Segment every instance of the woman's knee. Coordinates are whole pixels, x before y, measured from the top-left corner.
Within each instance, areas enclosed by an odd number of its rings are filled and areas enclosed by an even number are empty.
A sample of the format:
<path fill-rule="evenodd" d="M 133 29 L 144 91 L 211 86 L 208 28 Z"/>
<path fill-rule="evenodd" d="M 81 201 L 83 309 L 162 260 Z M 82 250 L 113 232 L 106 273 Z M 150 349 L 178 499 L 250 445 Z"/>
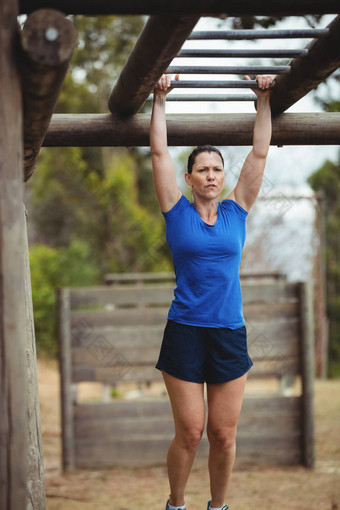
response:
<path fill-rule="evenodd" d="M 234 448 L 236 440 L 236 426 L 222 427 L 217 428 L 208 426 L 207 430 L 207 434 L 210 445 L 214 446 L 223 451 L 227 451 Z"/>
<path fill-rule="evenodd" d="M 203 427 L 194 427 L 176 432 L 175 438 L 178 444 L 183 448 L 189 451 L 195 451 L 200 443 L 203 433 Z"/>

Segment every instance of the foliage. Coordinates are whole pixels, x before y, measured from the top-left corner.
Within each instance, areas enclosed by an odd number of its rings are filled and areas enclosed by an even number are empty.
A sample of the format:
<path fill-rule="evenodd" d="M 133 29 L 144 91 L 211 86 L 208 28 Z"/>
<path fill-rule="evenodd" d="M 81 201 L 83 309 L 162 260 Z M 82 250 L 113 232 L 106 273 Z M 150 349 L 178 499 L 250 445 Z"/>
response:
<path fill-rule="evenodd" d="M 89 244 L 94 255 L 94 260 L 101 276 L 109 272 L 167 270 L 170 266 L 170 257 L 164 249 L 164 222 L 159 211 L 151 213 L 146 206 L 139 203 L 139 192 L 135 169 L 136 161 L 128 151 L 122 151 L 110 160 L 103 177 L 97 172 L 89 168 L 79 148 L 65 148 L 45 150 L 42 156 L 39 170 L 31 184 L 31 193 L 32 219 L 35 230 L 31 235 L 34 242 L 47 244 L 53 247 L 67 246 L 75 238 Z"/>
<path fill-rule="evenodd" d="M 246 15 L 248 16 L 236 17 L 232 18 L 231 23 L 231 29 L 251 29 L 256 28 L 258 29 L 263 28 L 265 29 L 272 28 L 278 23 L 287 18 L 283 16 L 264 16 Z M 304 18 L 309 26 L 313 28 L 321 21 L 322 15 L 305 15 Z"/>
<path fill-rule="evenodd" d="M 310 176 L 308 180 L 310 184 L 315 191 L 321 191 L 324 196 L 326 241 L 326 274 L 327 296 L 327 313 L 329 320 L 329 334 L 330 354 L 329 375 L 335 375 L 340 376 L 340 151 L 338 162 L 334 163 L 330 161 L 326 161 L 322 166 Z"/>
<path fill-rule="evenodd" d="M 30 261 L 35 328 L 37 347 L 38 352 L 45 352 L 54 357 L 57 351 L 56 334 L 56 288 L 64 286 L 73 286 L 92 285 L 97 282 L 98 278 L 97 274 L 88 245 L 78 241 L 73 241 L 68 248 L 54 248 L 39 244 L 30 246 Z"/>
<path fill-rule="evenodd" d="M 128 56 L 144 24 L 144 19 L 139 16 L 129 16 L 124 18 L 117 16 L 99 16 L 94 18 L 90 17 L 76 16 L 73 20 L 78 33 L 78 45 L 70 64 L 70 69 L 64 84 L 58 103 L 56 112 L 64 112 L 83 113 L 104 112 L 108 110 L 107 103 L 113 84 Z"/>
<path fill-rule="evenodd" d="M 316 98 L 316 102 L 327 112 L 340 112 L 340 102 L 338 98 L 338 94 L 340 86 L 340 74 L 335 74 L 329 78 L 323 88 L 323 93 L 319 92 Z"/>

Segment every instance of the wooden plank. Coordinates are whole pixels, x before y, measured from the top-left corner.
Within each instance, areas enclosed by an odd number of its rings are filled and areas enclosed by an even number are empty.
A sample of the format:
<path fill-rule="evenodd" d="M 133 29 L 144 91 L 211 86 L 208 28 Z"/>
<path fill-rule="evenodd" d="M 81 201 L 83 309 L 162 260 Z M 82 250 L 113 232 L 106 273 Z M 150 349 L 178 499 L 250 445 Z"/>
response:
<path fill-rule="evenodd" d="M 168 272 L 160 272 L 128 273 L 112 273 L 106 274 L 104 279 L 107 284 L 124 283 L 132 283 L 138 284 L 157 281 L 162 283 L 170 281 L 175 282 L 175 273 L 170 271 Z M 252 271 L 248 272 L 241 271 L 240 276 L 241 280 L 249 279 L 254 280 L 269 280 L 269 281 L 281 279 L 285 280 L 286 279 L 285 275 L 278 271 L 267 272 L 263 271 Z"/>
<path fill-rule="evenodd" d="M 265 414 L 266 415 L 274 413 L 289 414 L 300 414 L 301 412 L 300 405 L 301 407 L 301 397 L 289 397 L 272 396 L 268 397 L 245 397 L 243 402 L 241 414 L 243 416 L 249 414 L 250 416 L 255 415 Z"/>
<path fill-rule="evenodd" d="M 250 355 L 253 360 L 270 360 L 276 358 L 299 357 L 299 324 L 297 320 L 293 319 L 276 319 L 273 321 L 255 321 L 246 323 L 248 348 Z"/>
<path fill-rule="evenodd" d="M 303 437 L 303 461 L 306 466 L 310 468 L 314 468 L 315 462 L 315 442 L 314 419 L 314 374 L 315 370 L 314 349 L 314 328 L 313 305 L 313 282 L 300 282 L 300 289 L 301 317 L 301 333 L 302 389 Z"/>
<path fill-rule="evenodd" d="M 263 442 L 249 438 L 237 438 L 237 459 L 239 463 L 246 463 L 258 466 L 260 464 L 288 465 L 301 464 L 302 455 L 301 448 L 301 438 L 298 436 L 286 437 L 275 437 Z"/>
<path fill-rule="evenodd" d="M 21 67 L 24 109 L 24 160 L 25 180 L 27 181 L 34 171 L 34 167 L 63 83 L 66 72 L 76 44 L 76 32 L 71 21 L 61 12 L 49 9 L 42 9 L 34 12 L 29 15 L 20 34 L 22 50 Z"/>
<path fill-rule="evenodd" d="M 93 468 L 119 466 L 142 466 L 164 464 L 171 437 L 159 435 L 148 439 L 137 437 L 126 439 L 112 439 L 101 444 L 86 442 L 76 442 L 76 461 L 78 467 L 87 468 Z M 252 463 L 257 465 L 261 462 L 266 463 L 285 464 L 298 463 L 301 459 L 300 437 L 295 435 L 283 437 L 274 437 L 260 440 L 256 438 L 237 438 L 237 456 L 240 461 Z M 207 459 L 209 448 L 208 440 L 204 436 L 199 446 L 197 454 L 198 459 Z"/>
<path fill-rule="evenodd" d="M 72 385 L 71 356 L 71 342 L 70 319 L 70 293 L 69 289 L 58 289 L 58 333 L 59 355 L 60 379 L 61 403 L 62 435 L 62 446 L 63 468 L 66 470 L 73 470 L 75 466 L 74 457 L 74 441 L 73 418 Z"/>
<path fill-rule="evenodd" d="M 274 302 L 280 302 L 290 300 L 297 300 L 297 286 L 295 282 L 276 281 L 278 282 L 258 283 L 241 284 L 244 305 L 255 302 L 258 303 L 266 303 L 270 304 Z"/>
<path fill-rule="evenodd" d="M 129 146 L 142 146 L 149 147 L 150 114 L 137 114 L 126 119 L 121 119 L 116 116 L 105 114 L 54 114 L 43 143 L 44 147 L 73 146 L 83 147 L 102 146 L 114 147 Z M 252 142 L 255 114 L 240 113 L 236 114 L 228 114 L 171 114 L 167 115 L 168 146 L 188 146 L 204 144 L 242 146 L 250 146 Z M 339 125 L 340 113 L 315 113 L 285 113 L 273 119 L 273 132 L 270 145 L 340 145 L 340 138 Z"/>
<path fill-rule="evenodd" d="M 162 283 L 170 281 L 175 282 L 175 274 L 172 272 L 154 272 L 134 273 L 130 273 L 110 273 L 105 275 L 105 282 L 108 284 L 123 283 L 132 283 L 138 284 L 157 281 Z M 271 281 L 281 279 L 285 280 L 287 278 L 281 272 L 277 271 L 270 272 L 258 271 L 245 272 L 240 271 L 240 280 L 267 280 Z"/>
<path fill-rule="evenodd" d="M 116 364 L 112 364 L 107 367 L 89 367 L 83 365 L 72 367 L 72 380 L 74 383 L 87 381 L 88 382 L 101 382 L 105 384 L 114 385 L 118 384 L 121 381 L 145 382 L 162 380 L 161 372 L 150 365 L 144 366 L 137 366 L 126 363 L 124 364 L 119 364 L 118 359 Z"/>
<path fill-rule="evenodd" d="M 169 418 L 172 416 L 170 404 L 167 398 L 166 399 L 154 400 L 120 401 L 109 403 L 78 403 L 74 405 L 74 418 L 78 421 L 84 420 L 85 421 L 95 418 L 105 420 L 109 419 L 113 420 L 121 417 L 138 419 L 142 417 L 152 416 L 155 417 L 165 416 Z"/>
<path fill-rule="evenodd" d="M 89 382 L 100 382 L 111 385 L 116 385 L 119 381 L 149 382 L 162 380 L 161 372 L 150 365 L 143 366 L 125 363 L 120 365 L 118 363 L 107 367 L 91 367 L 79 365 L 72 368 L 72 380 L 74 383 L 86 381 Z M 300 374 L 300 361 L 295 358 L 290 358 L 279 357 L 267 360 L 255 360 L 254 366 L 250 370 L 248 374 L 249 378 L 275 377 L 280 378 L 287 375 L 295 376 Z"/>
<path fill-rule="evenodd" d="M 25 301 L 24 292 L 25 270 L 23 262 L 24 242 L 22 223 L 23 185 L 23 146 L 22 135 L 23 123 L 21 89 L 16 50 L 18 1 L 0 1 L 0 156 L 0 375 L 0 508 L 6 510 L 25 509 L 27 504 L 27 439 L 25 341 Z"/>
<path fill-rule="evenodd" d="M 161 444 L 169 444 L 173 436 L 172 434 L 162 433 L 151 435 L 138 434 L 127 437 L 119 437 L 113 432 L 110 437 L 105 439 L 96 437 L 92 438 L 76 438 L 76 447 L 77 455 L 83 455 L 87 452 L 91 451 L 95 454 L 101 453 L 104 457 L 110 450 L 120 457 L 124 451 L 128 454 L 136 453 L 136 449 L 140 448 L 141 452 L 149 450 L 149 454 L 155 447 L 157 442 L 161 442 Z M 278 436 L 274 434 L 269 437 L 255 437 L 238 435 L 237 441 L 238 447 L 245 451 L 251 451 L 259 453 L 267 451 L 269 454 L 273 448 L 281 449 L 288 448 L 298 449 L 301 442 L 300 435 L 294 432 Z M 203 435 L 202 443 L 209 443 Z"/>
<path fill-rule="evenodd" d="M 170 284 L 163 284 L 161 285 L 147 285 L 138 287 L 132 286 L 117 286 L 83 287 L 70 289 L 71 308 L 102 306 L 109 305 L 123 306 L 140 304 L 145 305 L 169 305 L 173 298 L 174 285 Z M 275 281 L 277 282 L 259 283 L 258 282 L 241 284 L 243 295 L 243 301 L 244 305 L 255 302 L 260 303 L 270 303 L 291 300 L 297 300 L 297 284 L 283 281 Z"/>
<path fill-rule="evenodd" d="M 132 438 L 136 436 L 143 437 L 147 442 L 150 437 L 164 435 L 171 439 L 174 434 L 174 426 L 172 418 L 158 417 L 148 416 L 150 417 L 141 417 L 137 420 L 133 418 L 128 419 L 124 418 L 112 420 L 111 419 L 103 420 L 93 419 L 89 421 L 75 420 L 75 434 L 78 446 L 82 441 L 91 442 L 105 442 L 107 438 L 111 437 L 113 433 L 120 440 Z"/>
<path fill-rule="evenodd" d="M 137 419 L 143 417 L 153 416 L 154 417 L 166 417 L 171 418 L 171 408 L 168 399 L 126 401 L 118 401 L 110 403 L 81 403 L 74 404 L 74 418 L 78 421 L 86 421 L 94 419 L 113 420 L 121 417 Z M 243 403 L 241 416 L 258 416 L 262 415 L 266 417 L 273 414 L 290 415 L 296 415 L 301 414 L 301 397 L 286 397 L 272 396 L 270 397 L 245 397 Z"/>
<path fill-rule="evenodd" d="M 272 113 L 275 115 L 280 114 L 299 100 L 316 87 L 340 67 L 340 16 L 337 16 L 328 26 L 328 34 L 323 38 L 315 39 L 307 46 L 308 52 L 304 58 L 294 58 L 290 64 L 291 70 L 288 74 L 276 77 L 276 83 L 270 100 Z"/>
<path fill-rule="evenodd" d="M 199 19 L 199 15 L 171 15 L 156 15 L 150 16 L 126 62 L 111 93 L 108 104 L 111 112 L 121 116 L 127 116 L 137 113 L 141 108 L 156 85 L 159 79 L 179 52 L 183 44 L 192 31 Z"/>
<path fill-rule="evenodd" d="M 290 375 L 291 376 L 295 376 L 299 375 L 301 371 L 300 366 L 300 360 L 296 358 L 282 357 L 278 356 L 277 358 L 262 360 L 254 359 L 254 366 L 250 370 L 247 377 L 252 378 L 275 377 L 280 379 L 284 376 Z"/>
<path fill-rule="evenodd" d="M 128 352 L 132 349 L 136 349 L 140 348 L 151 349 L 155 352 L 159 350 L 164 330 L 164 324 L 154 325 L 135 325 L 97 327 L 89 331 L 85 331 L 84 335 L 79 335 L 73 339 L 72 351 L 77 351 L 74 349 L 90 351 L 91 355 L 97 349 L 103 348 L 104 352 L 112 348 L 120 350 L 123 353 Z M 135 357 L 136 361 L 138 361 L 138 357 Z"/>
<path fill-rule="evenodd" d="M 113 310 L 74 310 L 71 314 L 71 321 L 72 337 L 76 338 L 80 335 L 85 335 L 90 333 L 94 328 L 108 326 L 122 326 L 127 324 L 134 325 L 152 325 L 161 324 L 165 326 L 167 318 L 170 301 L 164 308 L 160 307 L 147 307 L 131 309 L 125 309 L 117 308 Z M 246 325 L 252 330 L 252 325 L 256 319 L 260 318 L 265 319 L 284 318 L 291 319 L 298 316 L 299 310 L 299 306 L 297 302 L 254 303 L 244 304 L 244 316 L 246 321 Z"/>
<path fill-rule="evenodd" d="M 164 283 L 169 281 L 174 282 L 175 280 L 175 276 L 174 272 L 159 272 L 129 273 L 110 273 L 105 275 L 105 282 L 108 284 L 113 284 L 125 282 L 126 283 L 132 283 L 138 284 L 155 281 Z"/>
<path fill-rule="evenodd" d="M 165 326 L 167 318 L 170 301 L 163 307 L 143 307 L 131 309 L 131 308 L 124 309 L 118 308 L 111 310 L 72 310 L 71 317 L 72 341 L 80 336 L 85 336 L 91 333 L 96 327 L 115 326 L 123 326 L 127 324 L 136 326 L 141 325 L 146 326 L 159 324 Z"/>
<path fill-rule="evenodd" d="M 77 307 L 115 305 L 115 306 L 142 305 L 160 305 L 169 304 L 173 298 L 174 285 L 164 285 L 160 286 L 154 285 L 149 286 L 139 287 L 116 286 L 112 287 L 105 286 L 99 287 L 92 287 L 74 288 L 70 289 L 70 304 L 72 309 Z"/>
<path fill-rule="evenodd" d="M 288 16 L 310 14 L 322 14 L 337 13 L 339 9 L 338 0 L 299 0 L 299 2 L 279 0 L 274 1 L 263 0 L 259 3 L 255 3 L 251 0 L 231 0 L 226 4 L 225 0 L 166 0 L 161 2 L 157 0 L 127 0 L 123 2 L 116 0 L 109 0 L 94 2 L 90 0 L 20 0 L 21 13 L 27 13 L 42 7 L 50 7 L 57 8 L 69 14 L 97 15 L 110 14 L 152 14 L 195 13 L 203 15 L 212 14 L 218 15 L 224 13 L 230 16 L 258 15 L 269 16 Z"/>
<path fill-rule="evenodd" d="M 271 319 L 278 318 L 294 318 L 299 316 L 299 306 L 297 301 L 276 302 L 274 301 L 269 303 L 255 302 L 244 303 L 243 310 L 244 318 L 245 316 L 246 325 L 255 322 L 259 317 L 263 320 L 273 318 Z M 247 292 L 245 289 L 245 293 Z"/>
<path fill-rule="evenodd" d="M 164 330 L 164 325 L 104 327 L 88 330 L 82 335 L 74 336 L 72 340 L 72 366 L 82 365 L 92 367 L 116 366 L 119 362 L 116 357 L 119 357 L 124 365 L 154 365 L 158 357 Z M 248 345 L 250 355 L 254 361 L 259 359 L 270 360 L 280 358 L 298 358 L 299 350 L 298 342 L 299 338 L 299 324 L 295 321 L 281 321 L 277 321 L 252 323 L 252 330 L 249 336 Z"/>
<path fill-rule="evenodd" d="M 115 418 L 109 417 L 103 419 L 102 417 L 94 416 L 85 420 L 75 418 L 75 423 L 74 428 L 77 441 L 105 441 L 106 437 L 110 437 L 114 431 L 115 436 L 121 439 L 137 436 L 145 436 L 146 441 L 151 437 L 161 434 L 172 436 L 174 432 L 174 428 L 173 421 L 171 416 L 155 416 L 151 415 L 146 417 L 130 417 L 128 418 L 123 415 Z M 294 433 L 301 434 L 301 418 L 300 413 L 296 414 L 285 414 L 281 412 L 267 414 L 267 413 L 247 415 L 242 414 L 238 423 L 238 437 L 244 437 L 259 438 L 277 436 L 282 436 Z"/>
<path fill-rule="evenodd" d="M 87 445 L 76 443 L 76 466 L 82 468 L 104 468 L 116 466 L 134 466 L 134 467 L 164 464 L 169 444 L 169 437 L 163 437 L 157 438 L 155 437 L 146 442 L 144 439 L 134 440 L 130 438 L 126 441 L 117 440 L 116 442 L 107 443 L 107 448 L 103 445 L 96 444 L 92 443 Z"/>

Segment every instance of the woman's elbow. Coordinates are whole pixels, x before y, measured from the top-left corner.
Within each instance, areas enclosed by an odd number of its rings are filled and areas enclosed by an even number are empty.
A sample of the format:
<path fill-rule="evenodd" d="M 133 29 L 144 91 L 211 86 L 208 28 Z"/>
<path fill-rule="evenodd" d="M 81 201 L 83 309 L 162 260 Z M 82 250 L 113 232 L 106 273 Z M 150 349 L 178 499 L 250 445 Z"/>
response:
<path fill-rule="evenodd" d="M 268 155 L 269 147 L 269 146 L 267 147 L 254 147 L 253 149 L 253 153 L 254 157 L 258 160 L 263 160 L 265 161 Z"/>

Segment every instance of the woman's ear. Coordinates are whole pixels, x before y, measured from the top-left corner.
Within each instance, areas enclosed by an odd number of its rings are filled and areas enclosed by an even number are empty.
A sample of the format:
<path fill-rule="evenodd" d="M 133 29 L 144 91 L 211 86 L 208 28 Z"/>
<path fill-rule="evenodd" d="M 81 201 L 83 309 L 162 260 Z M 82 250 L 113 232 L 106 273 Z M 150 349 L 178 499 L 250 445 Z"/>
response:
<path fill-rule="evenodd" d="M 192 186 L 191 178 L 191 174 L 187 172 L 185 174 L 185 179 L 186 183 L 190 186 Z"/>

